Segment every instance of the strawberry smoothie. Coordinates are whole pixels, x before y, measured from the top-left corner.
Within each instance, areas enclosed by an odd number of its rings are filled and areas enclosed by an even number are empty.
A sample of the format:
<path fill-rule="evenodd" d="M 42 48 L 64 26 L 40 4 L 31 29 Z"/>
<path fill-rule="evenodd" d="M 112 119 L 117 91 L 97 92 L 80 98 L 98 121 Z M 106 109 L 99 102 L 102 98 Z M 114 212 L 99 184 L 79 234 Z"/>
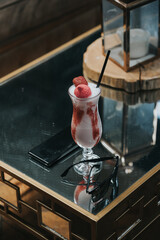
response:
<path fill-rule="evenodd" d="M 76 87 L 74 83 L 69 89 L 69 94 L 71 98 L 73 105 L 73 113 L 71 126 L 71 130 L 72 136 L 74 140 L 80 147 L 85 148 L 91 148 L 95 146 L 99 141 L 101 137 L 102 132 L 102 128 L 101 121 L 99 116 L 98 107 L 98 102 L 100 95 L 101 91 L 100 88 L 96 88 L 96 84 L 90 83 L 84 84 L 84 79 L 82 83 L 80 82 Z"/>

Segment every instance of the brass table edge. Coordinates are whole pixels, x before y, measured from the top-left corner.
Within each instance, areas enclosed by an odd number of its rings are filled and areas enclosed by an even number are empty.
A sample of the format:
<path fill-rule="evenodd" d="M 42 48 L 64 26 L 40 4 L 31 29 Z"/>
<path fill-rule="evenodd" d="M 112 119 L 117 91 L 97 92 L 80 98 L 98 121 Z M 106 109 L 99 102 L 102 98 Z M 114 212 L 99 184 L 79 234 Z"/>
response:
<path fill-rule="evenodd" d="M 159 163 L 156 165 L 146 173 L 139 179 L 127 189 L 117 197 L 104 209 L 96 215 L 98 218 L 99 219 L 103 217 L 109 212 L 116 206 L 121 203 L 124 199 L 132 193 L 139 187 L 144 183 L 152 176 L 159 171 L 160 171 L 160 163 Z"/>

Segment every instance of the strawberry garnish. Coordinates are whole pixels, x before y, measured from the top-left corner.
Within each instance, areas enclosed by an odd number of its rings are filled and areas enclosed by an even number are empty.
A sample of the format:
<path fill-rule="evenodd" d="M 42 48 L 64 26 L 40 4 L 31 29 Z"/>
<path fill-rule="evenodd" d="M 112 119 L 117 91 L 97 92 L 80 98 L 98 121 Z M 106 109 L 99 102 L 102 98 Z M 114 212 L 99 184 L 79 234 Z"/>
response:
<path fill-rule="evenodd" d="M 81 84 L 89 85 L 88 84 L 88 83 L 84 77 L 82 76 L 77 76 L 79 77 L 75 77 L 73 80 L 73 83 L 75 86 L 76 87 Z"/>
<path fill-rule="evenodd" d="M 89 86 L 84 84 L 81 84 L 79 85 L 75 88 L 74 93 L 76 96 L 76 97 L 81 98 L 89 98 L 87 97 L 91 96 L 91 90 Z"/>

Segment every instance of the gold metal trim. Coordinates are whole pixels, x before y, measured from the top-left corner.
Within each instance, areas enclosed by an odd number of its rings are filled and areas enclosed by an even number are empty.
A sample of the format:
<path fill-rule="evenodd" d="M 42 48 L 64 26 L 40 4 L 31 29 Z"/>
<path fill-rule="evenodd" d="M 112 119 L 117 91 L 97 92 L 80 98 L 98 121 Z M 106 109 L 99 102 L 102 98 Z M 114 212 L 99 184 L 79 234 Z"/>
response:
<path fill-rule="evenodd" d="M 20 198 L 20 191 L 19 187 L 11 183 L 5 179 L 4 172 L 2 171 L 1 170 L 0 175 L 1 175 L 0 182 L 5 185 L 11 189 L 14 190 L 16 195 L 15 196 L 15 203 L 16 201 L 15 206 L 13 202 L 10 202 L 7 198 L 6 200 L 4 195 L 4 197 L 0 196 L 0 200 L 7 205 L 11 207 L 19 212 L 21 211 L 21 207 L 19 202 Z M 13 194 L 12 197 L 13 199 Z"/>

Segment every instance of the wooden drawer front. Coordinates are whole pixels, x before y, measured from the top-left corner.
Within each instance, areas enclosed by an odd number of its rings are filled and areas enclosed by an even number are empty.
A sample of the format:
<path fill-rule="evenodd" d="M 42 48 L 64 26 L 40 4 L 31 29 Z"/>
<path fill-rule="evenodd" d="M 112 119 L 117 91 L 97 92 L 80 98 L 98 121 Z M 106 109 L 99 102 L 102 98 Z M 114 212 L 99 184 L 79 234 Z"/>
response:
<path fill-rule="evenodd" d="M 142 186 L 144 189 L 144 204 L 147 204 L 154 196 L 159 195 L 160 197 L 160 171 L 157 172 L 157 173 L 145 182 Z"/>
<path fill-rule="evenodd" d="M 116 228 L 117 236 L 118 240 L 121 239 L 123 239 L 123 237 L 140 223 L 142 218 L 143 204 L 143 196 L 139 201 L 134 204 L 123 214 L 118 218 L 116 220 Z"/>
<path fill-rule="evenodd" d="M 134 239 L 142 230 L 143 229 L 153 221 L 153 219 L 157 217 L 160 213 L 160 208 L 157 203 L 157 196 L 155 196 L 143 207 L 143 215 L 141 221 L 133 228 L 129 230 L 125 237 L 121 239 L 126 239 L 126 240 L 130 239 Z"/>
<path fill-rule="evenodd" d="M 4 215 L 10 219 L 18 223 L 37 237 L 44 240 L 51 239 L 62 240 L 60 239 L 71 240 L 92 240 L 91 231 L 91 224 L 83 219 L 82 220 L 81 214 L 78 215 L 73 213 L 66 207 L 60 205 L 47 195 L 32 188 L 25 183 L 25 184 L 8 173 L 7 174 L 3 171 L 1 171 L 0 184 L 0 214 Z"/>
<path fill-rule="evenodd" d="M 126 198 L 125 198 L 117 205 L 106 214 L 99 222 L 97 226 L 97 230 L 98 234 L 97 235 L 99 240 L 109 240 L 132 239 L 148 224 L 160 213 L 160 171 L 158 171 L 154 174 L 133 191 L 130 191 L 130 194 L 126 194 Z M 103 230 L 103 234 L 102 232 L 101 228 Z"/>
<path fill-rule="evenodd" d="M 110 237 L 105 240 L 117 240 L 117 234 L 115 233 L 113 233 Z"/>
<path fill-rule="evenodd" d="M 158 182 L 156 186 L 155 193 L 157 197 L 157 201 L 158 199 L 157 203 L 159 207 L 160 205 L 160 182 Z"/>
<path fill-rule="evenodd" d="M 124 200 L 117 206 L 101 219 L 101 220 L 98 224 L 97 228 L 97 232 L 98 240 L 117 240 L 124 239 L 127 234 L 133 230 L 141 223 L 143 214 L 144 198 L 142 195 L 141 198 L 140 198 L 132 204 L 131 205 L 132 199 L 131 201 L 129 197 Z M 132 194 L 132 197 L 137 199 L 137 195 L 133 196 Z"/>
<path fill-rule="evenodd" d="M 146 227 L 137 235 L 136 236 L 134 239 L 135 240 L 156 240 L 160 239 L 160 215 L 154 219 L 153 220 L 150 224 L 146 225 L 148 226 Z"/>
<path fill-rule="evenodd" d="M 147 223 L 153 219 L 153 218 L 157 217 L 160 213 L 160 205 L 158 203 L 158 199 L 156 195 L 155 197 L 148 202 L 144 207 L 143 220 L 144 221 L 148 222 Z"/>

